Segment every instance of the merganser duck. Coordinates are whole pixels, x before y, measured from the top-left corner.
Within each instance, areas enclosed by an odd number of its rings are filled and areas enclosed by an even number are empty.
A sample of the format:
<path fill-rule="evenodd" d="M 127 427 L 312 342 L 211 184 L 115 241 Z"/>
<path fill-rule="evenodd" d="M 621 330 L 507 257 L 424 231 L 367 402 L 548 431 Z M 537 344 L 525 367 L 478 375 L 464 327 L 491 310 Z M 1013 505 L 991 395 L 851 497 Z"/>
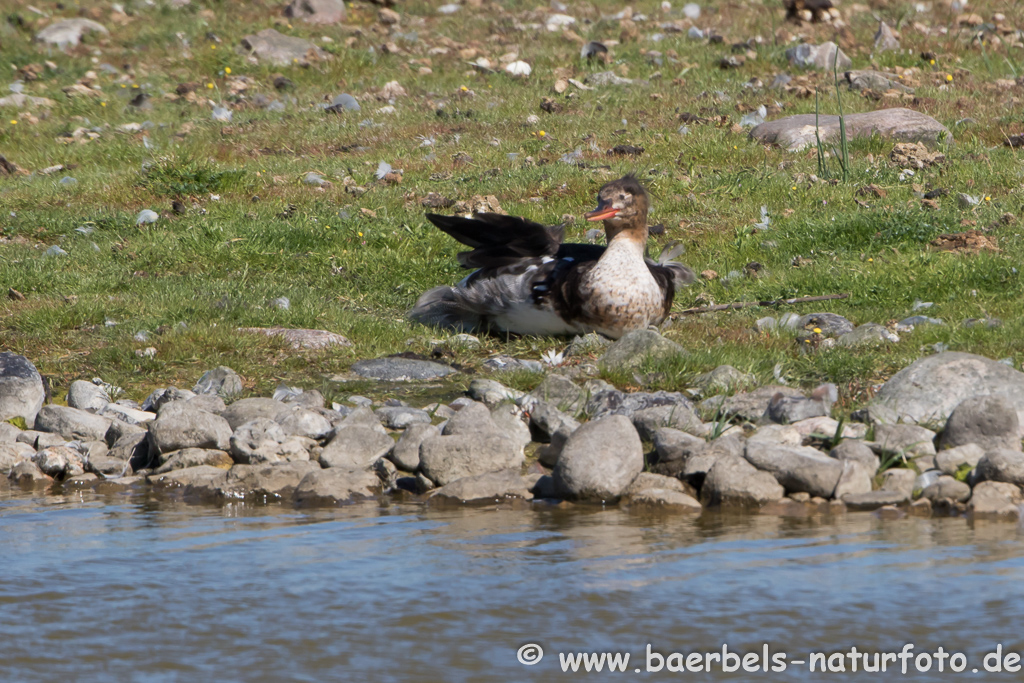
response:
<path fill-rule="evenodd" d="M 608 246 L 563 242 L 564 226 L 546 226 L 525 219 L 493 213 L 479 213 L 473 218 L 426 214 L 428 221 L 472 249 L 457 254 L 461 266 L 477 269 L 456 285 L 436 287 L 422 294 L 408 316 L 419 323 L 466 332 L 496 331 L 521 334 L 557 336 L 597 332 L 615 340 L 630 331 L 661 324 L 669 314 L 676 289 L 694 281 L 694 271 L 670 259 L 676 254 L 667 249 L 658 262 L 645 258 L 649 197 L 634 175 L 629 175 L 600 187 L 597 208 L 583 215 L 589 221 L 603 221 Z"/>

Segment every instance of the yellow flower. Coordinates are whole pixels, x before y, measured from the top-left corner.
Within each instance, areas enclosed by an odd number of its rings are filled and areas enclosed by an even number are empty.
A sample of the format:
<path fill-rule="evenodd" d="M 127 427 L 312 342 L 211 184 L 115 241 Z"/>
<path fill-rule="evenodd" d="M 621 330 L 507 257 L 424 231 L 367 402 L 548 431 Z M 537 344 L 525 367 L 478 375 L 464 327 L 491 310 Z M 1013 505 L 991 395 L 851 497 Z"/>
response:
<path fill-rule="evenodd" d="M 363 233 L 362 232 L 358 232 L 357 234 L 359 237 L 363 237 Z"/>
<path fill-rule="evenodd" d="M 546 132 L 543 130 L 541 130 L 537 132 L 538 137 L 544 137 L 546 136 Z"/>
<path fill-rule="evenodd" d="M 792 186 L 791 190 L 797 190 L 797 186 Z"/>
<path fill-rule="evenodd" d="M 935 65 L 935 59 L 930 59 L 929 64 L 931 65 Z"/>
<path fill-rule="evenodd" d="M 984 199 L 986 202 L 991 201 L 991 197 L 986 195 Z"/>
<path fill-rule="evenodd" d="M 121 88 L 125 88 L 127 87 L 125 83 L 124 85 L 123 82 L 120 86 Z"/>
<path fill-rule="evenodd" d="M 468 92 L 468 88 L 464 85 L 460 87 L 460 90 L 463 92 Z"/>
<path fill-rule="evenodd" d="M 231 68 L 226 66 L 224 70 L 225 74 L 230 74 L 231 72 Z"/>
<path fill-rule="evenodd" d="M 953 81 L 953 77 L 951 74 L 947 74 L 946 76 L 946 80 L 947 82 L 951 82 Z"/>
<path fill-rule="evenodd" d="M 209 89 L 213 89 L 214 88 L 214 84 L 212 82 L 208 82 L 206 87 Z"/>
<path fill-rule="evenodd" d="M 816 327 L 811 331 L 816 334 L 821 334 L 822 330 L 820 328 Z"/>
<path fill-rule="evenodd" d="M 106 107 L 107 103 L 105 102 L 101 102 L 100 104 L 102 107 Z"/>
<path fill-rule="evenodd" d="M 140 88 L 138 84 L 133 84 L 132 87 L 134 89 Z"/>
<path fill-rule="evenodd" d="M 733 146 L 734 150 L 737 149 L 739 148 L 735 145 Z"/>
<path fill-rule="evenodd" d="M 868 258 L 868 262 L 873 262 L 873 258 Z"/>
<path fill-rule="evenodd" d="M 215 44 L 211 44 L 211 50 L 215 50 L 216 49 L 216 45 Z"/>
<path fill-rule="evenodd" d="M 16 119 L 12 119 L 11 121 L 10 119 L 10 124 L 13 125 L 17 125 L 18 121 Z"/>

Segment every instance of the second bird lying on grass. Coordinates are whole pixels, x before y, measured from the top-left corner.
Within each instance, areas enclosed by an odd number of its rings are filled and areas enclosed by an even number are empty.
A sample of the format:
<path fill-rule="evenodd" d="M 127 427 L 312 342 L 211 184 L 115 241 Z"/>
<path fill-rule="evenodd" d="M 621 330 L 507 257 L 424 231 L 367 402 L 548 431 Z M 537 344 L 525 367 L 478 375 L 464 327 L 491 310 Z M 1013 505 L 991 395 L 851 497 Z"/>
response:
<path fill-rule="evenodd" d="M 467 332 L 493 331 L 535 335 L 572 335 L 594 331 L 615 339 L 628 332 L 661 324 L 669 314 L 676 289 L 694 281 L 693 270 L 670 259 L 674 254 L 663 252 L 658 262 L 646 259 L 648 194 L 633 175 L 603 185 L 598 194 L 598 208 L 584 215 L 588 221 L 603 221 L 608 245 L 564 244 L 562 226 L 546 226 L 521 218 L 489 213 L 470 218 L 426 214 L 431 223 L 472 249 L 458 254 L 461 266 L 477 269 L 455 286 L 440 286 L 424 293 L 410 312 L 412 321 Z"/>

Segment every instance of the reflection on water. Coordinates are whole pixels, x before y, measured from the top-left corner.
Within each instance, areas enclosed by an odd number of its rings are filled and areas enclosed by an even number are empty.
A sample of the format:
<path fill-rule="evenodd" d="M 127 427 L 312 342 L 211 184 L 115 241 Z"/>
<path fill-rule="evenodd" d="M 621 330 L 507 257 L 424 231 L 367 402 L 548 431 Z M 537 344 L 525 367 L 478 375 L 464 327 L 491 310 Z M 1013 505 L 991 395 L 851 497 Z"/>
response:
<path fill-rule="evenodd" d="M 0 496 L 0 681 L 509 681 L 562 678 L 558 652 L 622 651 L 631 653 L 630 673 L 596 676 L 625 678 L 644 665 L 646 644 L 661 653 L 718 650 L 760 652 L 764 643 L 797 659 L 812 651 L 893 651 L 912 641 L 918 653 L 941 646 L 967 654 L 973 667 L 999 642 L 1008 650 L 1024 651 L 1019 625 L 1024 591 L 1024 539 L 1017 525 L 944 518 L 882 521 L 866 513 L 827 518 L 643 515 L 617 509 L 525 506 L 521 509 L 429 509 L 411 505 L 303 512 L 276 507 L 199 507 L 142 499 L 103 499 L 80 493 L 68 498 L 35 499 L 19 495 Z M 650 680 L 820 680 L 800 666 L 779 674 L 641 674 Z M 539 643 L 548 654 L 534 667 L 519 665 L 515 651 L 525 643 Z M 879 674 L 830 674 L 841 680 L 878 680 Z M 900 675 L 901 680 L 930 681 L 953 674 Z M 980 680 L 1015 678 L 982 673 Z"/>

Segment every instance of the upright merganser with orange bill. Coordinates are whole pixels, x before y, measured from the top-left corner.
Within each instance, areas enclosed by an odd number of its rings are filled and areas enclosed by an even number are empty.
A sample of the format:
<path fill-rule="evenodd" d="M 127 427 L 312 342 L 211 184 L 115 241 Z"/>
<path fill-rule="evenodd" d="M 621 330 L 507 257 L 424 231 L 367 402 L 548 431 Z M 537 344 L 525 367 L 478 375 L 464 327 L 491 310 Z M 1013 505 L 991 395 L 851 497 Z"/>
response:
<path fill-rule="evenodd" d="M 603 221 L 608 246 L 563 242 L 563 226 L 546 226 L 521 218 L 491 213 L 479 213 L 473 218 L 427 214 L 427 220 L 472 250 L 457 254 L 462 267 L 477 269 L 455 286 L 440 286 L 423 293 L 409 314 L 412 321 L 464 332 L 496 331 L 528 335 L 569 335 L 596 332 L 615 339 L 630 331 L 661 324 L 669 314 L 676 289 L 694 281 L 693 270 L 662 255 L 658 263 L 645 258 L 649 197 L 634 175 L 629 175 L 604 185 L 598 192 L 598 208 L 583 215 L 589 221 Z"/>

